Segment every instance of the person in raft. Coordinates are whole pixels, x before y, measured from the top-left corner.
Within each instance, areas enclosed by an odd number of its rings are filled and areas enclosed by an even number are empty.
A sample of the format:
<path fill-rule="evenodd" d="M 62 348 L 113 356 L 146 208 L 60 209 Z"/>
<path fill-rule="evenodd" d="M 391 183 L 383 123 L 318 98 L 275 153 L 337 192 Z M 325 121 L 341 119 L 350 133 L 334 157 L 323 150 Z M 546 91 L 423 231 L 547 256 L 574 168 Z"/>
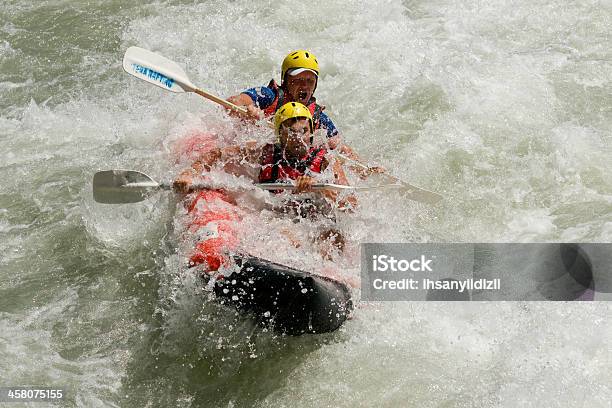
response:
<path fill-rule="evenodd" d="M 186 193 L 190 192 L 195 178 L 204 171 L 209 171 L 216 163 L 221 163 L 235 175 L 247 175 L 249 165 L 255 165 L 259 168 L 258 183 L 295 183 L 295 189 L 292 194 L 281 190 L 276 190 L 271 193 L 282 195 L 281 204 L 272 208 L 277 212 L 290 216 L 296 223 L 302 219 L 325 220 L 327 225 L 314 240 L 320 243 L 329 243 L 333 249 L 342 251 L 345 245 L 344 237 L 337 229 L 328 226 L 335 221 L 334 209 L 351 212 L 357 205 L 356 198 L 352 195 L 341 199 L 336 191 L 328 190 L 313 191 L 312 184 L 331 181 L 323 179 L 325 173 L 329 174 L 334 183 L 347 185 L 348 183 L 340 161 L 334 160 L 325 148 L 313 144 L 314 123 L 310 110 L 303 104 L 296 102 L 290 102 L 283 105 L 275 114 L 274 121 L 275 130 L 278 137 L 277 143 L 258 146 L 251 144 L 214 149 L 206 153 L 187 170 L 183 171 L 174 182 L 174 188 L 177 192 Z M 288 231 L 283 232 L 294 246 L 300 246 L 299 241 Z M 323 248 L 322 253 L 327 258 L 331 253 Z M 241 166 L 245 171 L 236 170 Z M 305 196 L 301 193 L 312 193 Z"/>
<path fill-rule="evenodd" d="M 346 144 L 342 143 L 337 127 L 324 111 L 325 107 L 317 103 L 314 93 L 318 85 L 319 69 L 318 61 L 314 54 L 306 50 L 299 50 L 289 53 L 282 62 L 281 73 L 281 82 L 280 87 L 273 78 L 267 86 L 252 88 L 248 89 L 237 95 L 231 96 L 227 100 L 236 105 L 246 108 L 247 112 L 246 118 L 254 120 L 271 117 L 277 112 L 279 108 L 289 102 L 297 102 L 307 107 L 311 114 L 313 125 L 313 132 L 319 129 L 325 130 L 327 137 L 327 144 L 330 149 L 339 151 L 352 159 L 360 161 L 356 153 Z M 381 173 L 385 170 L 380 167 L 372 167 L 366 170 L 355 167 L 354 170 L 363 178 L 372 173 Z M 241 116 L 238 112 L 230 111 L 230 115 Z"/>

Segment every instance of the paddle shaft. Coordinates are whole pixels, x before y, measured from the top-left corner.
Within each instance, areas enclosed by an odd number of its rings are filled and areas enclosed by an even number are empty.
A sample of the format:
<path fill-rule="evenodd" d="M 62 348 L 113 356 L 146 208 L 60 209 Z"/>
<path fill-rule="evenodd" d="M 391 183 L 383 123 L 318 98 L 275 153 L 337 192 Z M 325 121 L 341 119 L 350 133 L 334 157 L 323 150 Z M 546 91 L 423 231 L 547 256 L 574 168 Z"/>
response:
<path fill-rule="evenodd" d="M 394 187 L 389 185 L 370 187 L 357 187 L 344 185 L 340 185 L 328 183 L 321 183 L 317 184 L 313 184 L 310 188 L 314 191 L 331 190 L 368 190 L 385 187 Z M 129 183 L 123 186 L 123 188 L 159 188 L 165 190 L 172 190 L 173 188 L 172 184 L 166 183 L 146 182 L 142 182 L 140 183 Z M 264 190 L 287 190 L 291 191 L 297 189 L 296 185 L 284 183 L 255 183 L 254 186 Z M 189 190 L 201 190 L 214 188 L 210 184 L 202 183 L 196 183 L 191 185 L 190 186 Z"/>
<path fill-rule="evenodd" d="M 158 183 L 150 177 L 143 173 L 131 170 L 108 170 L 98 172 L 94 174 L 93 183 L 93 195 L 96 202 L 111 204 L 119 204 L 140 202 L 152 193 L 161 190 L 174 190 L 174 184 L 168 183 Z M 404 186 L 398 185 L 390 185 L 370 187 L 359 187 L 323 183 L 321 184 L 312 184 L 310 191 L 333 190 L 340 191 L 344 190 L 355 191 L 362 191 L 388 187 L 397 187 L 401 188 Z M 253 186 L 267 190 L 290 190 L 295 191 L 297 187 L 293 184 L 281 183 L 258 183 Z M 195 183 L 189 186 L 189 190 L 194 191 L 207 189 L 224 188 L 223 186 L 215 186 L 208 183 Z"/>
<path fill-rule="evenodd" d="M 193 92 L 203 97 L 221 105 L 227 108 L 238 112 L 242 114 L 246 114 L 248 113 L 247 109 L 236 105 L 226 100 L 216 96 L 198 88 L 193 88 Z"/>

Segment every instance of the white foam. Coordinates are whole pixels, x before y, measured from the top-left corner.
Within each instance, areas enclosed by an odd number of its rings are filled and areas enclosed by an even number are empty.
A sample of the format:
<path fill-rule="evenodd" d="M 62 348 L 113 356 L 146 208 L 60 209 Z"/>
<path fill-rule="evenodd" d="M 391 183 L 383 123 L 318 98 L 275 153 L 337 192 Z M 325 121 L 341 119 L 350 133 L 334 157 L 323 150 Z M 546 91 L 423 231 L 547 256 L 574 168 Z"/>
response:
<path fill-rule="evenodd" d="M 309 48 L 322 64 L 317 97 L 342 131 L 344 139 L 371 163 L 380 163 L 406 181 L 443 193 L 446 202 L 432 209 L 412 203 L 390 191 L 360 194 L 361 209 L 356 217 L 341 221 L 352 241 L 612 241 L 610 169 L 610 91 L 609 3 L 582 2 L 435 1 L 330 2 L 269 5 L 243 0 L 190 4 L 158 3 L 120 15 L 130 19 L 117 52 L 83 58 L 82 69 L 105 82 L 93 92 L 77 93 L 66 103 L 36 101 L 7 109 L 0 118 L 2 194 L 20 205 L 0 221 L 0 232 L 15 235 L 3 242 L 3 266 L 15 267 L 38 241 L 68 227 L 85 228 L 88 241 L 81 256 L 101 252 L 113 260 L 123 252 L 161 246 L 159 242 L 143 244 L 171 215 L 162 196 L 126 207 L 106 207 L 93 202 L 89 185 L 96 170 L 130 167 L 167 182 L 183 164 L 168 158 L 174 142 L 193 128 L 215 131 L 228 143 L 244 141 L 247 133 L 232 132 L 221 108 L 193 94 L 170 94 L 120 72 L 119 63 L 123 50 L 132 44 L 152 49 L 180 63 L 195 84 L 224 97 L 279 77 L 281 60 L 290 50 Z M 302 347 L 317 341 L 309 338 L 278 340 L 292 349 L 267 361 L 285 361 L 283 379 L 261 405 L 312 406 L 398 405 L 541 406 L 557 400 L 570 405 L 604 406 L 610 399 L 610 331 L 605 323 L 611 307 L 604 303 L 589 305 L 498 304 L 485 305 L 380 304 L 360 306 L 339 333 L 314 352 L 304 353 Z M 125 368 L 112 355 L 98 354 L 71 361 L 59 355 L 49 325 L 62 319 L 62 311 L 74 305 L 85 310 L 98 307 L 98 298 L 77 297 L 80 287 L 50 300 L 45 310 L 2 315 L 0 326 L 1 371 L 8 378 L 28 380 L 26 372 L 33 372 L 42 383 L 64 380 L 85 388 L 76 405 L 113 405 L 101 395 L 117 395 Z M 159 310 L 163 310 L 162 341 L 151 350 L 184 359 L 186 349 L 230 372 L 219 383 L 231 383 L 244 355 L 263 360 L 269 343 L 251 346 L 252 327 L 245 319 L 240 326 L 203 299 L 197 279 L 184 268 L 183 258 L 171 253 L 164 267 L 151 272 L 160 279 Z M 284 242 L 277 231 L 288 223 L 269 217 L 265 226 L 255 214 L 243 224 L 258 233 L 243 241 L 261 254 L 275 253 L 277 260 L 299 267 L 320 268 L 319 258 Z M 126 306 L 110 302 L 88 317 L 96 328 L 103 316 Z M 2 79 L 0 87 L 10 92 L 39 84 Z M 127 339 L 130 335 L 118 329 L 103 344 Z M 19 53 L 3 40 L 0 51 L 11 58 Z M 15 273 L 3 284 L 12 285 L 30 276 Z M 118 348 L 118 360 L 129 361 L 131 355 Z M 118 285 L 115 278 L 95 283 Z M 17 36 L 13 26 L 4 26 L 3 30 Z M 67 321 L 67 326 L 77 332 L 80 326 Z M 49 270 L 28 271 L 35 276 Z M 20 213 L 23 203 L 34 203 Z"/>

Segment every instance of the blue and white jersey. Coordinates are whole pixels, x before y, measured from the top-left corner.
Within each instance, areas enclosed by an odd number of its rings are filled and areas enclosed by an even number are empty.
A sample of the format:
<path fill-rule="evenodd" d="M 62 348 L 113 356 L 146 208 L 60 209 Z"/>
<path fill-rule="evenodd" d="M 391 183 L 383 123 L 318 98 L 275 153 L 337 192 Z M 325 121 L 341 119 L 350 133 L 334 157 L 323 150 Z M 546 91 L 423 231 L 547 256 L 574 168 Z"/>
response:
<path fill-rule="evenodd" d="M 272 105 L 275 100 L 277 95 L 277 91 L 271 87 L 264 86 L 247 89 L 241 93 L 248 95 L 253 101 L 256 106 L 261 109 L 265 109 Z M 320 127 L 326 130 L 328 138 L 338 135 L 338 131 L 332 120 L 323 112 L 321 111 L 319 121 Z"/>

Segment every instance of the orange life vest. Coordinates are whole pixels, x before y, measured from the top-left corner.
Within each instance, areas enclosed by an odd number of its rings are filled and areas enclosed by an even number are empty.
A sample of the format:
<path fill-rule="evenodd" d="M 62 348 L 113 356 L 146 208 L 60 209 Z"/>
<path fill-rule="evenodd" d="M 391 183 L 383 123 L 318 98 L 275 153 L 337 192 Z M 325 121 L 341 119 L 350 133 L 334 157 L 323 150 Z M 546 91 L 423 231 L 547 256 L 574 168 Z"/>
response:
<path fill-rule="evenodd" d="M 261 160 L 260 162 L 262 166 L 259 176 L 259 183 L 273 183 L 286 180 L 294 180 L 305 174 L 307 170 L 316 173 L 321 173 L 324 157 L 327 152 L 326 149 L 319 147 L 312 147 L 305 156 L 298 160 L 292 161 L 288 160 L 283 157 L 283 153 L 279 144 L 267 144 L 263 149 Z"/>

